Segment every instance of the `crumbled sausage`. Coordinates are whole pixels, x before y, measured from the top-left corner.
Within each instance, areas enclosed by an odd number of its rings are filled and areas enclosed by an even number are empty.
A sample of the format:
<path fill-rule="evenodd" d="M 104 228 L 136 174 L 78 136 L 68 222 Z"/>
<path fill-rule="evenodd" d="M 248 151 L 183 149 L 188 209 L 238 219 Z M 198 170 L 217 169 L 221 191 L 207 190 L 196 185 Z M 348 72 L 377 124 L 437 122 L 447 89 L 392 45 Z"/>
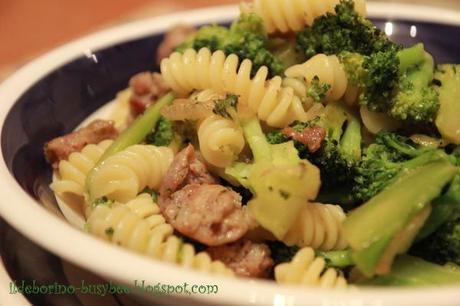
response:
<path fill-rule="evenodd" d="M 254 243 L 248 240 L 242 240 L 231 244 L 214 247 L 209 248 L 207 251 L 213 260 L 220 260 L 233 270 L 237 275 L 245 277 L 255 277 L 260 278 L 267 277 L 274 263 L 271 257 L 271 252 L 268 246 L 262 243 Z"/>
<path fill-rule="evenodd" d="M 169 30 L 165 35 L 164 39 L 159 46 L 157 50 L 156 61 L 158 65 L 160 64 L 162 59 L 168 57 L 174 50 L 177 47 L 184 42 L 192 35 L 196 32 L 195 28 L 189 25 L 177 25 Z"/>
<path fill-rule="evenodd" d="M 152 104 L 158 99 L 169 92 L 170 90 L 169 86 L 165 82 L 160 73 L 141 72 L 133 76 L 130 80 L 129 84 L 132 91 L 132 95 L 130 99 L 131 116 L 136 117 L 141 114 Z"/>
<path fill-rule="evenodd" d="M 99 120 L 95 120 L 86 126 L 78 130 L 71 133 L 54 139 L 45 144 L 44 151 L 47 161 L 55 167 L 60 160 L 66 160 L 71 153 L 80 151 L 88 144 L 96 144 L 107 139 L 114 139 L 118 136 L 118 132 L 113 121 Z"/>
<path fill-rule="evenodd" d="M 189 145 L 176 155 L 165 176 L 160 187 L 160 195 L 165 198 L 170 197 L 171 194 L 189 184 L 217 184 L 217 180 L 208 172 L 203 162 L 199 160 L 192 145 Z"/>
<path fill-rule="evenodd" d="M 283 130 L 283 134 L 288 137 L 293 139 L 307 146 L 307 147 L 311 154 L 316 152 L 320 149 L 323 142 L 326 136 L 326 130 L 319 126 L 315 126 L 306 128 L 301 132 L 295 131 L 292 127 L 288 127 Z"/>
<path fill-rule="evenodd" d="M 193 146 L 189 146 L 177 154 L 160 187 L 159 206 L 166 220 L 179 232 L 208 246 L 220 245 L 238 240 L 248 231 L 253 222 L 246 209 L 241 202 L 241 196 L 236 192 L 217 184 L 217 180 L 209 174 L 203 162 L 199 160 L 195 153 Z"/>
<path fill-rule="evenodd" d="M 241 198 L 239 194 L 220 185 L 202 184 L 190 184 L 172 194 L 166 201 L 161 201 L 160 207 L 167 221 L 178 231 L 184 235 L 209 246 L 213 246 L 220 245 L 238 240 L 248 231 L 249 225 L 247 212 L 245 208 L 241 206 Z"/>

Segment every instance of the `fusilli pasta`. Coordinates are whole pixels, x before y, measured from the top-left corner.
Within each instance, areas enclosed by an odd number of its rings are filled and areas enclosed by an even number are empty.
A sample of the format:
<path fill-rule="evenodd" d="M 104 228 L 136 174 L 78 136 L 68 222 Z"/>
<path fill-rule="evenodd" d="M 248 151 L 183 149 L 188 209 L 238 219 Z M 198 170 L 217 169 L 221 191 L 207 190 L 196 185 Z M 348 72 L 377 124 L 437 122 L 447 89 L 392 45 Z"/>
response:
<path fill-rule="evenodd" d="M 96 168 L 89 186 L 90 193 L 94 199 L 105 197 L 124 203 L 135 197 L 141 191 L 146 187 L 157 189 L 172 161 L 174 156 L 172 149 L 165 147 L 158 147 L 150 145 L 134 145 L 106 159 L 100 166 Z"/>
<path fill-rule="evenodd" d="M 325 251 L 334 250 L 341 250 L 346 248 L 347 244 L 342 231 L 342 224 L 346 217 L 346 216 L 341 207 L 337 205 L 333 205 L 316 203 L 312 203 L 305 206 L 301 211 L 296 221 L 283 240 L 288 245 L 296 245 L 302 247 L 306 247 L 306 246 Z"/>
<path fill-rule="evenodd" d="M 166 223 L 160 212 L 158 205 L 154 203 L 150 195 L 144 193 L 138 196 L 124 205 L 118 203 L 110 205 L 98 205 L 92 212 L 87 223 L 87 228 L 89 232 L 103 239 L 142 254 L 167 262 L 179 264 L 181 266 L 195 269 L 201 271 L 232 276 L 233 272 L 220 261 L 213 261 L 207 253 L 203 252 L 196 254 L 194 247 L 190 244 L 182 242 L 179 238 L 174 235 L 172 226 Z"/>
<path fill-rule="evenodd" d="M 278 283 L 283 284 L 293 284 L 311 286 L 315 286 L 325 288 L 347 288 L 347 281 L 341 273 L 332 268 L 326 268 L 326 263 L 324 258 L 316 257 L 313 248 L 303 248 L 295 255 L 291 262 L 287 263 L 282 263 L 275 267 L 275 278 Z"/>
<path fill-rule="evenodd" d="M 316 18 L 326 14 L 327 13 L 334 13 L 335 6 L 339 4 L 340 0 L 292 0 L 288 1 L 282 0 L 254 0 L 253 5 L 253 11 L 263 19 L 268 33 L 279 32 L 285 33 L 288 32 L 297 32 L 301 30 L 306 26 L 311 26 Z M 355 10 L 361 15 L 366 15 L 366 7 L 365 0 L 354 0 L 355 4 Z"/>
<path fill-rule="evenodd" d="M 289 78 L 302 78 L 305 82 L 307 86 L 303 90 L 299 83 L 294 83 L 292 80 L 290 83 L 295 86 L 296 93 L 301 94 L 305 97 L 307 88 L 311 86 L 312 80 L 316 77 L 318 77 L 320 83 L 330 85 L 330 89 L 326 95 L 326 101 L 338 101 L 345 95 L 348 85 L 348 78 L 343 67 L 336 55 L 328 56 L 323 54 L 319 54 L 302 64 L 296 65 L 289 68 L 285 71 L 285 75 Z"/>
<path fill-rule="evenodd" d="M 81 152 L 75 152 L 70 155 L 67 160 L 63 160 L 59 163 L 57 171 L 58 177 L 50 186 L 51 188 L 56 194 L 61 195 L 68 193 L 84 197 L 86 192 L 85 187 L 85 183 L 86 177 L 89 172 L 95 165 L 108 147 L 112 144 L 113 140 L 105 140 L 97 145 L 93 144 L 90 144 L 84 147 Z"/>
<path fill-rule="evenodd" d="M 200 123 L 198 130 L 198 135 L 200 150 L 204 159 L 209 163 L 217 167 L 224 168 L 232 163 L 243 149 L 245 144 L 244 136 L 241 128 L 232 120 L 221 117 L 221 116 L 214 115 L 207 118 Z"/>
<path fill-rule="evenodd" d="M 255 77 L 251 79 L 252 62 L 246 58 L 239 66 L 239 58 L 233 54 L 226 57 L 222 51 L 217 51 L 212 54 L 209 49 L 203 48 L 198 53 L 192 49 L 186 50 L 183 54 L 176 52 L 162 61 L 161 66 L 162 75 L 169 86 L 176 92 L 183 95 L 188 95 L 194 90 L 212 89 L 219 92 L 230 92 L 240 96 L 239 102 L 249 107 L 253 112 L 257 113 L 258 117 L 272 127 L 283 127 L 296 120 L 304 121 L 306 113 L 301 101 L 294 93 L 294 89 L 282 87 L 282 78 L 278 76 L 268 80 L 268 68 L 262 67 L 258 70 Z"/>

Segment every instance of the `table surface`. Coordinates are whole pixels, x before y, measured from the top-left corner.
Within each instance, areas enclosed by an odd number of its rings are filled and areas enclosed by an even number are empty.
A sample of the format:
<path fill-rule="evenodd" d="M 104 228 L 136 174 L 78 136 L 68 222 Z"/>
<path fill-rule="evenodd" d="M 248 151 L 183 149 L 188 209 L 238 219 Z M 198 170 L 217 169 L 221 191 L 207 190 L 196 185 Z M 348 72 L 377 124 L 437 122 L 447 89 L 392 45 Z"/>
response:
<path fill-rule="evenodd" d="M 22 64 L 43 53 L 59 45 L 83 35 L 116 24 L 136 19 L 165 14 L 177 11 L 206 6 L 239 3 L 239 0 L 102 0 L 95 1 L 91 0 L 42 0 L 38 1 L 26 0 L 0 1 L 0 41 L 2 42 L 0 50 L 0 81 Z M 385 0 L 389 2 L 403 2 L 423 4 L 442 6 L 460 11 L 460 0 L 439 0 L 435 2 L 431 0 Z"/>

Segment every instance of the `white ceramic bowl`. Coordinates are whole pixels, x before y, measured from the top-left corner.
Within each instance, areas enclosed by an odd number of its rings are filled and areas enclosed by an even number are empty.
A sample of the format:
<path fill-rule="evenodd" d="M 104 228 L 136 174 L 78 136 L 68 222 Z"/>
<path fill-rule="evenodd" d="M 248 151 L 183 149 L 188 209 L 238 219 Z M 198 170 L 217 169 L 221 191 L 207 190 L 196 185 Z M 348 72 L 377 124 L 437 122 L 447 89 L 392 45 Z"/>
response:
<path fill-rule="evenodd" d="M 168 304 L 201 305 L 313 305 L 337 306 L 352 305 L 418 305 L 460 305 L 460 286 L 436 288 L 410 289 L 394 288 L 363 288 L 344 291 L 282 286 L 266 281 L 222 278 L 187 270 L 143 257 L 99 240 L 74 228 L 61 218 L 56 217 L 25 192 L 11 174 L 4 160 L 4 149 L 0 164 L 0 188 L 2 195 L 0 214 L 9 223 L 27 237 L 43 247 L 67 260 L 120 284 L 133 285 L 134 280 L 144 280 L 148 284 L 182 284 L 186 282 L 190 284 L 215 284 L 219 286 L 219 294 L 175 297 L 160 297 L 147 294 L 143 296 L 150 300 L 160 300 Z M 198 24 L 227 21 L 237 16 L 237 7 L 229 6 L 190 11 L 131 23 L 106 30 L 83 38 L 63 46 L 41 57 L 19 70 L 0 86 L 0 120 L 2 124 L 2 144 L 7 143 L 12 139 L 5 139 L 5 120 L 12 107 L 27 90 L 51 72 L 84 55 L 91 57 L 93 52 L 135 39 L 163 32 L 172 25 L 182 22 Z M 385 3 L 369 3 L 369 16 L 374 17 L 412 21 L 416 22 L 421 21 L 460 26 L 460 13 L 437 8 Z"/>

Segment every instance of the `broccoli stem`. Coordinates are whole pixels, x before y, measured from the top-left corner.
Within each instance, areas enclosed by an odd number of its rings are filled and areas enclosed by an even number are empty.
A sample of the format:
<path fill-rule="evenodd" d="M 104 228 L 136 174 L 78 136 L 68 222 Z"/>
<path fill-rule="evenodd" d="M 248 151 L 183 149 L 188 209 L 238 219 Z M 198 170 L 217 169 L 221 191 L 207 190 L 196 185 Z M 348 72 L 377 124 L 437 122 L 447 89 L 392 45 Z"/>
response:
<path fill-rule="evenodd" d="M 416 286 L 437 285 L 459 283 L 460 281 L 460 271 L 457 267 L 451 266 L 441 266 L 423 260 L 419 258 L 406 255 L 402 255 L 396 259 L 391 273 L 384 276 L 380 276 L 370 280 L 366 280 L 358 283 L 361 285 L 392 286 Z"/>
<path fill-rule="evenodd" d="M 409 48 L 404 49 L 398 52 L 397 55 L 398 58 L 400 63 L 399 66 L 399 70 L 401 74 L 405 73 L 408 69 L 417 65 L 424 61 L 425 57 L 425 53 L 424 46 L 421 42 Z"/>
<path fill-rule="evenodd" d="M 173 93 L 169 93 L 161 98 L 154 104 L 151 106 L 128 127 L 112 144 L 101 157 L 94 167 L 89 173 L 86 179 L 86 186 L 87 190 L 90 190 L 89 186 L 90 186 L 94 173 L 104 160 L 132 145 L 140 143 L 156 125 L 161 116 L 161 109 L 172 102 L 175 97 Z M 90 201 L 94 200 L 90 193 Z"/>
<path fill-rule="evenodd" d="M 403 167 L 405 171 L 409 170 L 414 169 L 423 165 L 425 165 L 434 160 L 448 160 L 448 156 L 444 151 L 440 150 L 433 150 L 435 151 L 430 151 L 423 154 L 408 161 L 404 162 Z"/>
<path fill-rule="evenodd" d="M 326 260 L 328 267 L 344 268 L 355 265 L 354 264 L 352 256 L 352 253 L 350 249 L 346 249 L 348 250 L 336 251 L 317 251 L 316 253 L 317 255 L 322 257 Z"/>
<path fill-rule="evenodd" d="M 419 233 L 416 238 L 416 242 L 420 241 L 426 238 L 432 234 L 442 225 L 447 222 L 454 212 L 460 208 L 460 174 L 457 174 L 452 181 L 450 186 L 446 193 L 440 197 L 435 200 L 432 204 L 433 209 L 430 216 L 424 226 Z"/>
<path fill-rule="evenodd" d="M 272 158 L 272 151 L 271 146 L 268 142 L 260 124 L 260 122 L 256 116 L 254 116 L 250 119 L 246 120 L 242 120 L 242 126 L 246 140 L 250 147 L 252 151 L 255 161 L 257 162 L 265 160 L 266 161 L 270 161 Z"/>
<path fill-rule="evenodd" d="M 343 154 L 350 160 L 347 161 L 351 162 L 359 160 L 361 156 L 361 143 L 362 139 L 361 130 L 361 124 L 357 119 L 353 118 L 348 123 L 348 125 L 344 133 L 340 142 L 340 149 Z"/>
<path fill-rule="evenodd" d="M 99 164 L 107 158 L 112 155 L 119 152 L 132 145 L 140 143 L 146 136 L 156 125 L 161 116 L 161 109 L 165 106 L 171 103 L 175 98 L 174 94 L 170 93 L 160 98 L 156 103 L 151 106 L 128 127 L 114 142 L 105 152 L 100 159 L 98 163 Z"/>
<path fill-rule="evenodd" d="M 440 194 L 444 186 L 449 183 L 458 170 L 455 166 L 445 160 L 437 160 L 400 175 L 398 179 L 389 186 L 366 203 L 352 212 L 344 223 L 344 230 L 345 236 L 353 251 L 353 259 L 362 273 L 369 277 L 374 275 L 379 262 L 393 238 L 400 232 L 435 198 Z"/>

